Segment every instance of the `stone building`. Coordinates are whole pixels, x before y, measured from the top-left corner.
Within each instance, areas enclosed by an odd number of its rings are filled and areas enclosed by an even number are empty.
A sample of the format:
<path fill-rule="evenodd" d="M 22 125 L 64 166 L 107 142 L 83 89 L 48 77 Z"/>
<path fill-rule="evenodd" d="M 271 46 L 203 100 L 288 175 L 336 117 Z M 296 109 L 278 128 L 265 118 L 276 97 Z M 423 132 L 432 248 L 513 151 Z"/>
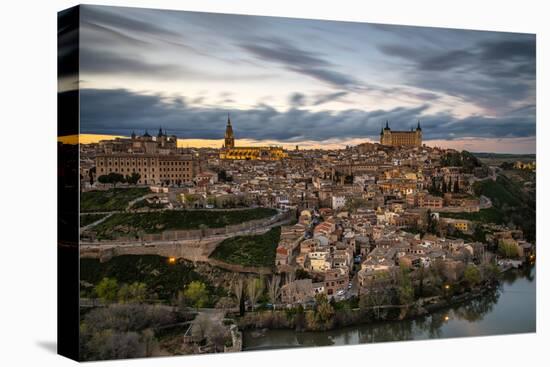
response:
<path fill-rule="evenodd" d="M 138 184 L 148 184 L 152 185 L 165 184 L 169 185 L 176 184 L 180 184 L 192 181 L 194 174 L 194 160 L 190 154 L 158 154 L 136 153 L 101 153 L 96 156 L 96 175 L 101 176 L 113 172 L 128 176 L 135 172 L 141 175 Z"/>
<path fill-rule="evenodd" d="M 162 184 L 173 185 L 192 181 L 195 173 L 195 166 L 192 154 L 179 153 L 177 146 L 177 136 L 169 136 L 160 129 L 156 137 L 149 135 L 147 131 L 139 137 L 133 132 L 130 139 L 122 138 L 100 142 L 100 148 L 95 158 L 96 176 L 106 175 L 113 172 L 128 176 L 135 172 L 140 175 L 139 184 L 156 185 Z"/>
<path fill-rule="evenodd" d="M 422 144 L 422 130 L 418 121 L 417 127 L 414 131 L 411 127 L 411 131 L 392 131 L 389 127 L 387 120 L 386 122 L 386 126 L 381 130 L 380 135 L 380 144 L 388 146 L 416 146 L 420 147 Z"/>

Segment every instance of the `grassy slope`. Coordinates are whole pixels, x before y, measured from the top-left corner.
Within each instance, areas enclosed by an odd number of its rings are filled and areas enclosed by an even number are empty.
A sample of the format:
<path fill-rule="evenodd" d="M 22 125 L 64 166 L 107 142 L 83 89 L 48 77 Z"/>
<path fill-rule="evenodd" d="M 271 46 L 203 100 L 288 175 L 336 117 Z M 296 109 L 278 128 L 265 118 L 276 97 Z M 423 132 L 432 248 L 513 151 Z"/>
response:
<path fill-rule="evenodd" d="M 238 264 L 246 266 L 264 266 L 269 267 L 274 265 L 275 261 L 275 251 L 279 241 L 281 231 L 279 227 L 275 227 L 262 235 L 246 236 L 239 236 L 224 240 L 216 249 L 211 256 L 217 259 L 230 263 Z"/>
<path fill-rule="evenodd" d="M 463 219 L 485 223 L 490 223 L 503 224 L 504 219 L 502 213 L 498 209 L 492 208 L 487 209 L 482 209 L 478 212 L 468 213 L 470 212 L 454 213 L 448 213 L 444 212 L 438 213 L 442 217 L 458 219 Z"/>
<path fill-rule="evenodd" d="M 84 227 L 99 220 L 107 215 L 108 214 L 86 214 L 80 216 L 80 227 Z"/>
<path fill-rule="evenodd" d="M 81 212 L 108 211 L 125 210 L 129 202 L 150 192 L 148 188 L 117 188 L 104 191 L 90 191 L 81 193 L 80 200 L 80 207 Z"/>
<path fill-rule="evenodd" d="M 248 221 L 270 217 L 276 214 L 277 210 L 266 208 L 256 208 L 234 211 L 192 210 L 165 211 L 142 213 L 117 213 L 95 227 L 94 230 L 99 238 L 110 238 L 125 234 L 136 234 L 141 231 L 148 233 L 159 233 L 165 230 L 177 230 L 198 229 L 201 225 L 205 225 L 210 228 L 220 228 L 229 225 L 239 224 Z"/>

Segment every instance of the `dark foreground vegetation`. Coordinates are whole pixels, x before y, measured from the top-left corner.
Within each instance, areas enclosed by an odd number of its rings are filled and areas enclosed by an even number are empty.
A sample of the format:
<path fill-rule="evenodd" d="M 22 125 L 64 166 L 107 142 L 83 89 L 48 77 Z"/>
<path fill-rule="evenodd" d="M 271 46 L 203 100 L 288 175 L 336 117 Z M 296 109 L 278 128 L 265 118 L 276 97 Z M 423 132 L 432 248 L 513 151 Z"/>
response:
<path fill-rule="evenodd" d="M 476 195 L 483 195 L 490 198 L 493 204 L 492 211 L 497 224 L 505 224 L 511 227 L 518 227 L 522 229 L 527 240 L 531 241 L 535 240 L 536 213 L 535 192 L 526 190 L 522 187 L 520 182 L 511 179 L 503 175 L 498 175 L 497 180 L 486 180 L 476 183 L 474 187 Z"/>
<path fill-rule="evenodd" d="M 209 294 L 208 300 L 205 302 L 205 306 L 214 304 L 217 300 L 217 291 L 204 276 L 196 272 L 194 267 L 191 263 L 180 261 L 172 263 L 165 257 L 154 255 L 125 255 L 115 257 L 108 261 L 103 263 L 96 259 L 82 258 L 80 264 L 81 296 L 85 298 L 101 298 L 108 301 L 124 300 L 125 296 L 120 294 L 120 290 L 125 286 L 137 287 L 137 284 L 143 284 L 144 294 L 140 299 L 159 301 L 167 304 L 173 302 L 183 288 L 194 281 L 198 281 L 204 284 Z M 104 289 L 97 287 L 101 284 Z"/>
<path fill-rule="evenodd" d="M 80 359 L 85 360 L 98 360 L 146 357 L 159 355 L 158 330 L 164 326 L 186 321 L 186 317 L 165 306 L 133 303 L 129 304 L 112 304 L 105 307 L 95 308 L 82 316 L 80 324 Z"/>

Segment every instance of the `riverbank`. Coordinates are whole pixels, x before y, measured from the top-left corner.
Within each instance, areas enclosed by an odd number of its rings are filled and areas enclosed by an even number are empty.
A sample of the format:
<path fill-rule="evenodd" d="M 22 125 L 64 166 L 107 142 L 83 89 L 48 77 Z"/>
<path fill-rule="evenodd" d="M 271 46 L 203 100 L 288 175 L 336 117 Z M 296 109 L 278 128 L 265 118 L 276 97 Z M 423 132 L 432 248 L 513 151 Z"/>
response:
<path fill-rule="evenodd" d="M 421 340 L 439 338 L 495 335 L 536 332 L 536 270 L 533 266 L 520 270 L 512 270 L 504 274 L 500 280 L 500 284 L 492 290 L 488 290 L 480 294 L 472 294 L 462 299 L 455 299 L 446 306 L 430 307 L 427 314 L 402 319 L 380 320 L 322 331 L 308 331 L 298 332 L 294 329 L 244 329 L 243 334 L 243 350 L 255 350 L 315 346 L 340 345 L 407 340 Z"/>
<path fill-rule="evenodd" d="M 422 298 L 409 305 L 383 305 L 364 308 L 349 308 L 349 303 L 337 306 L 333 306 L 335 310 L 330 319 L 324 319 L 320 320 L 314 309 L 304 309 L 300 307 L 273 311 L 249 312 L 236 321 L 242 331 L 251 330 L 258 332 L 258 330 L 281 329 L 293 330 L 298 332 L 329 331 L 356 325 L 364 325 L 373 323 L 409 320 L 425 316 L 436 311 L 457 305 L 488 294 L 495 291 L 498 287 L 498 282 L 492 282 L 462 293 L 447 297 L 442 296 Z"/>

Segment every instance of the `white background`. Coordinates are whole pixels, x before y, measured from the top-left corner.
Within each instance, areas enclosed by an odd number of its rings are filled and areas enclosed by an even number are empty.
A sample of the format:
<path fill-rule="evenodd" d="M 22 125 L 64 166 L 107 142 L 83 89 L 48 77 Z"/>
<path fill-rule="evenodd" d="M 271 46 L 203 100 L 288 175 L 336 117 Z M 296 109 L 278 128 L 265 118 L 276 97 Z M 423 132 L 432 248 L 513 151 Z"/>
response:
<path fill-rule="evenodd" d="M 63 0 L 25 1 L 10 0 L 2 2 L 0 28 L 0 186 L 0 366 L 70 365 L 75 363 L 56 354 L 56 46 L 56 12 L 78 3 Z M 251 352 L 234 354 L 131 360 L 134 366 L 295 366 L 299 364 L 324 366 L 359 365 L 393 366 L 399 364 L 431 366 L 498 365 L 548 365 L 549 327 L 548 289 L 550 285 L 547 256 L 548 235 L 545 209 L 548 205 L 548 165 L 544 162 L 549 156 L 548 110 L 549 20 L 544 1 L 469 1 L 465 0 L 445 1 L 402 0 L 349 1 L 341 0 L 328 2 L 288 0 L 255 1 L 165 0 L 123 1 L 95 1 L 94 4 L 136 6 L 173 9 L 358 21 L 537 33 L 537 127 L 538 203 L 537 333 L 524 335 L 406 342 L 265 352 Z M 127 365 L 129 361 L 100 362 L 94 365 Z"/>

